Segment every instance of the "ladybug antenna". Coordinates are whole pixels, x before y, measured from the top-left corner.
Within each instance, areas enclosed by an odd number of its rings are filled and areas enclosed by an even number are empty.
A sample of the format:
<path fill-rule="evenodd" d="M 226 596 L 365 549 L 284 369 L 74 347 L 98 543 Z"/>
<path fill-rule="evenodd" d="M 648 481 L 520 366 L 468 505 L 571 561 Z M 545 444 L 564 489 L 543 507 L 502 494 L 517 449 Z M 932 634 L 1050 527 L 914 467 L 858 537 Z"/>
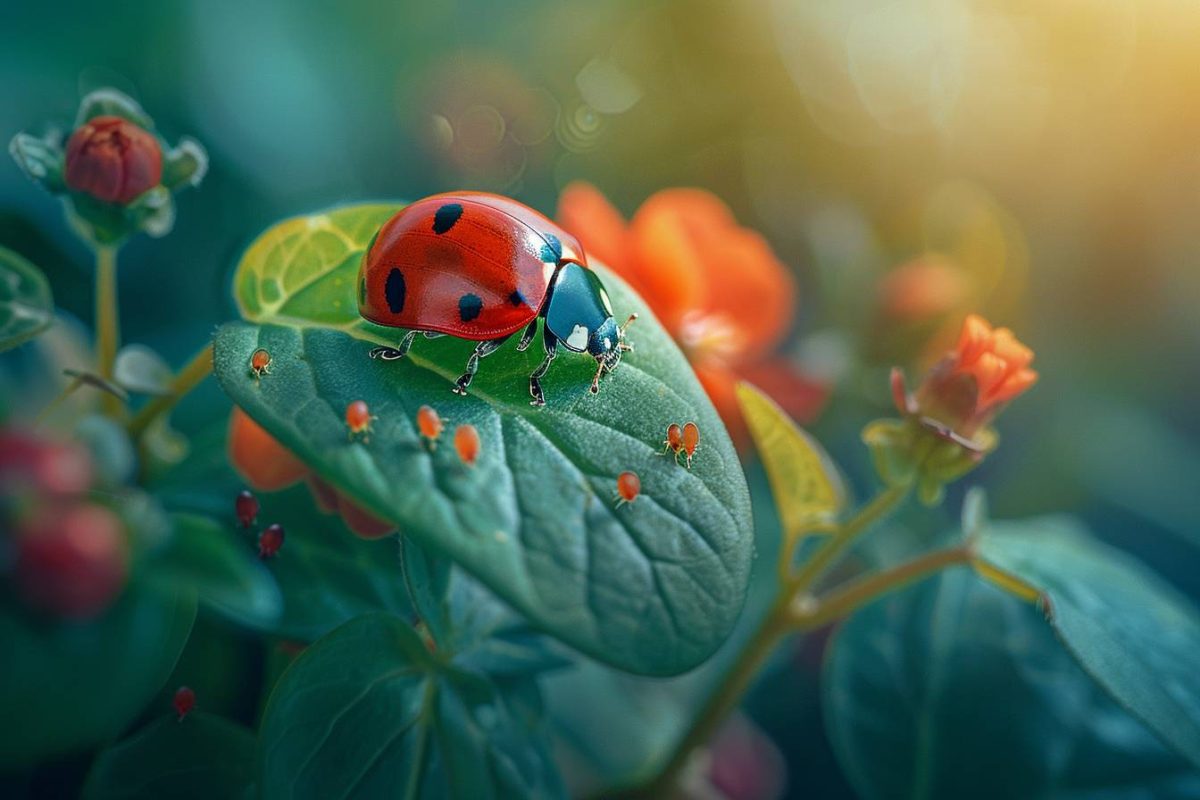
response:
<path fill-rule="evenodd" d="M 637 320 L 639 315 L 636 313 L 631 313 L 625 323 L 620 326 L 619 331 L 620 336 L 623 337 L 627 328 L 633 321 Z"/>

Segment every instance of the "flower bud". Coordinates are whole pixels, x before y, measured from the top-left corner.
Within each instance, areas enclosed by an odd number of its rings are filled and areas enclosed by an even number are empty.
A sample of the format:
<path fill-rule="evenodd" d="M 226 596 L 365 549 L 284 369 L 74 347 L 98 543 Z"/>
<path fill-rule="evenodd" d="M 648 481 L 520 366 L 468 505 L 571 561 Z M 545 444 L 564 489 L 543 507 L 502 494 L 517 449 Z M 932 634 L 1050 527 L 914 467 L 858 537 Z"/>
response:
<path fill-rule="evenodd" d="M 98 116 L 87 121 L 73 133 L 67 144 L 65 182 L 70 189 L 88 194 L 104 202 L 124 205 L 162 182 L 162 149 L 153 134 L 123 118 L 115 116 Z"/>

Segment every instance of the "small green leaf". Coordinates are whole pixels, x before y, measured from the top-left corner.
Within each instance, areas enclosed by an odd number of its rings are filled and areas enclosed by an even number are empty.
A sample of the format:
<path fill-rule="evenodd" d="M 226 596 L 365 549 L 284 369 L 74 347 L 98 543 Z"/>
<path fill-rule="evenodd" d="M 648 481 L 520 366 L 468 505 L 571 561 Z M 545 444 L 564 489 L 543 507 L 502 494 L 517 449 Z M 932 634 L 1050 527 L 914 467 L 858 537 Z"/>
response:
<path fill-rule="evenodd" d="M 137 101 L 120 91 L 112 88 L 103 88 L 92 91 L 82 99 L 77 114 L 75 127 L 79 127 L 92 118 L 100 116 L 116 116 L 125 119 L 146 130 L 154 131 L 154 123 Z"/>
<path fill-rule="evenodd" d="M 223 615 L 243 624 L 258 628 L 270 628 L 281 615 L 282 603 L 279 590 L 269 571 L 254 556 L 256 550 L 251 536 L 239 541 L 230 529 L 204 517 L 188 514 L 175 514 L 172 519 L 172 531 L 169 539 L 154 552 L 147 568 L 153 579 L 194 589 L 204 603 Z"/>
<path fill-rule="evenodd" d="M 53 321 L 54 306 L 49 286 L 41 271 L 13 251 L 0 247 L 0 352 L 10 349 L 35 336 L 50 326 Z"/>
<path fill-rule="evenodd" d="M 216 716 L 195 710 L 182 720 L 169 717 L 156 720 L 131 737 L 108 748 L 97 757 L 88 776 L 83 792 L 84 800 L 151 800 L 165 797 L 202 800 L 241 797 L 253 783 L 255 738 L 247 729 Z"/>
<path fill-rule="evenodd" d="M 0 766 L 9 767 L 85 748 L 116 737 L 142 710 L 168 677 L 187 639 L 196 611 L 194 595 L 185 591 L 164 593 L 149 587 L 130 586 L 112 608 L 96 621 L 72 624 L 36 619 L 23 609 L 0 605 L 0 639 L 4 644 L 4 657 L 0 659 L 0 718 L 6 721 L 0 740 Z"/>
<path fill-rule="evenodd" d="M 61 148 L 61 137 L 56 133 L 51 133 L 44 137 L 38 137 L 24 133 L 18 133 L 10 143 L 9 152 L 23 172 L 33 181 L 52 193 L 57 194 L 65 191 L 66 187 L 63 177 L 64 163 L 64 155 Z"/>
<path fill-rule="evenodd" d="M 1200 776 L 1186 760 L 1165 748 L 1150 731 L 1111 700 L 1057 643 L 1035 609 L 972 577 L 969 571 L 957 568 L 890 597 L 859 612 L 838 631 L 831 646 L 822 681 L 825 724 L 837 757 L 858 795 L 866 800 L 909 797 L 931 800 L 1041 798 L 1048 800 L 1127 800 L 1195 797 L 1200 790 Z"/>
<path fill-rule="evenodd" d="M 205 176 L 208 168 L 208 157 L 204 148 L 195 140 L 184 137 L 176 147 L 164 153 L 162 183 L 165 187 L 173 191 L 185 185 L 198 186 Z"/>
<path fill-rule="evenodd" d="M 223 388 L 247 413 L 339 490 L 470 571 L 537 625 L 601 660 L 637 672 L 672 675 L 704 661 L 726 637 L 743 602 L 752 547 L 748 496 L 738 460 L 722 424 L 682 355 L 636 296 L 614 276 L 598 269 L 621 316 L 635 310 L 644 317 L 630 333 L 637 347 L 592 397 L 586 390 L 596 365 L 588 358 L 564 353 L 543 382 L 550 404 L 541 410 L 529 407 L 528 377 L 541 359 L 535 352 L 517 353 L 514 342 L 486 360 L 466 399 L 449 392 L 472 347 L 457 339 L 420 340 L 403 362 L 374 361 L 366 355 L 374 345 L 397 343 L 398 332 L 365 323 L 356 312 L 357 262 L 376 228 L 396 206 L 361 206 L 281 223 L 251 245 L 235 276 L 235 291 L 243 314 L 261 325 L 227 324 L 216 337 L 215 367 Z M 426 403 L 448 420 L 447 440 L 457 424 L 473 423 L 484 444 L 476 467 L 464 466 L 447 441 L 430 453 L 416 433 L 415 414 Z M 668 423 L 695 419 L 704 440 L 690 471 L 656 455 Z M 343 410 L 353 400 L 364 400 L 378 419 L 367 442 L 348 437 Z M 642 495 L 623 509 L 613 506 L 616 475 L 626 470 L 638 472 Z M 261 346 L 272 355 L 271 374 L 257 380 L 248 373 L 249 356 Z"/>
<path fill-rule="evenodd" d="M 428 652 L 418 635 L 403 621 L 385 614 L 370 614 L 351 621 L 309 647 L 287 670 L 275 688 L 263 717 L 258 750 L 259 786 L 264 798 L 363 798 L 399 794 L 431 798 L 558 797 L 564 795 L 544 736 L 528 702 L 528 682 L 518 691 L 502 691 L 486 677 L 460 670 Z"/>
<path fill-rule="evenodd" d="M 1156 574 L 1131 557 L 1091 537 L 1067 518 L 1045 518 L 1026 522 L 992 523 L 980 544 L 979 561 L 987 568 L 1039 592 L 1049 625 L 1085 671 L 1167 743 L 1200 766 L 1200 685 L 1196 680 L 1196 664 L 1200 662 L 1200 615 L 1188 600 Z"/>
<path fill-rule="evenodd" d="M 130 392 L 138 394 L 155 395 L 168 394 L 173 375 L 171 368 L 159 354 L 145 345 L 132 344 L 124 347 L 118 352 L 113 369 L 114 381 Z"/>
<path fill-rule="evenodd" d="M 785 535 L 794 538 L 813 526 L 833 521 L 843 507 L 845 493 L 833 462 L 821 445 L 794 423 L 772 400 L 750 384 L 742 383 L 736 388 L 739 403 L 769 480 Z"/>

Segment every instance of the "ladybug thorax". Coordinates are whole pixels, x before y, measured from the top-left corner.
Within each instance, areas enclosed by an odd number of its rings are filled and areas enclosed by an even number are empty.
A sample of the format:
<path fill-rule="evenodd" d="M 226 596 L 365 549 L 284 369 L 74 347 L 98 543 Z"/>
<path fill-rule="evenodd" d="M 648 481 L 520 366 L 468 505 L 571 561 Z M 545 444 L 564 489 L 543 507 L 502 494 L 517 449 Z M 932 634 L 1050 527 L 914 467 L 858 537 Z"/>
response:
<path fill-rule="evenodd" d="M 577 263 L 566 263 L 558 271 L 552 283 L 550 300 L 546 313 L 546 324 L 564 347 L 575 352 L 587 352 L 600 359 L 610 352 L 618 351 L 619 337 L 608 296 L 598 277 L 589 269 Z"/>

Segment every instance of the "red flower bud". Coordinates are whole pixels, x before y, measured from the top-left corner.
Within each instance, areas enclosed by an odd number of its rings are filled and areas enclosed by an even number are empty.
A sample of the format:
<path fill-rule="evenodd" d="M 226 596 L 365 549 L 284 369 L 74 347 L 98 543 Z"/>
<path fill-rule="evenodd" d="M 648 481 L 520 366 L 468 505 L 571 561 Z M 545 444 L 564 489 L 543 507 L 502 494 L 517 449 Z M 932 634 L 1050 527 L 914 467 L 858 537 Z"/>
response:
<path fill-rule="evenodd" d="M 173 705 L 177 714 L 178 720 L 182 721 L 190 711 L 194 708 L 196 699 L 194 690 L 186 686 L 181 686 L 174 695 L 173 700 Z"/>
<path fill-rule="evenodd" d="M 125 204 L 162 182 L 162 155 L 160 145 L 153 135 L 129 121 L 118 116 L 98 116 L 87 121 L 73 133 L 67 144 L 65 182 L 71 189 L 88 194 L 104 202 Z"/>
<path fill-rule="evenodd" d="M 81 619 L 95 616 L 109 606 L 124 586 L 128 572 L 128 542 L 120 519 L 109 509 L 95 504 L 47 509 L 27 522 L 18 533 L 14 575 L 17 592 L 30 605 L 64 617 Z"/>

